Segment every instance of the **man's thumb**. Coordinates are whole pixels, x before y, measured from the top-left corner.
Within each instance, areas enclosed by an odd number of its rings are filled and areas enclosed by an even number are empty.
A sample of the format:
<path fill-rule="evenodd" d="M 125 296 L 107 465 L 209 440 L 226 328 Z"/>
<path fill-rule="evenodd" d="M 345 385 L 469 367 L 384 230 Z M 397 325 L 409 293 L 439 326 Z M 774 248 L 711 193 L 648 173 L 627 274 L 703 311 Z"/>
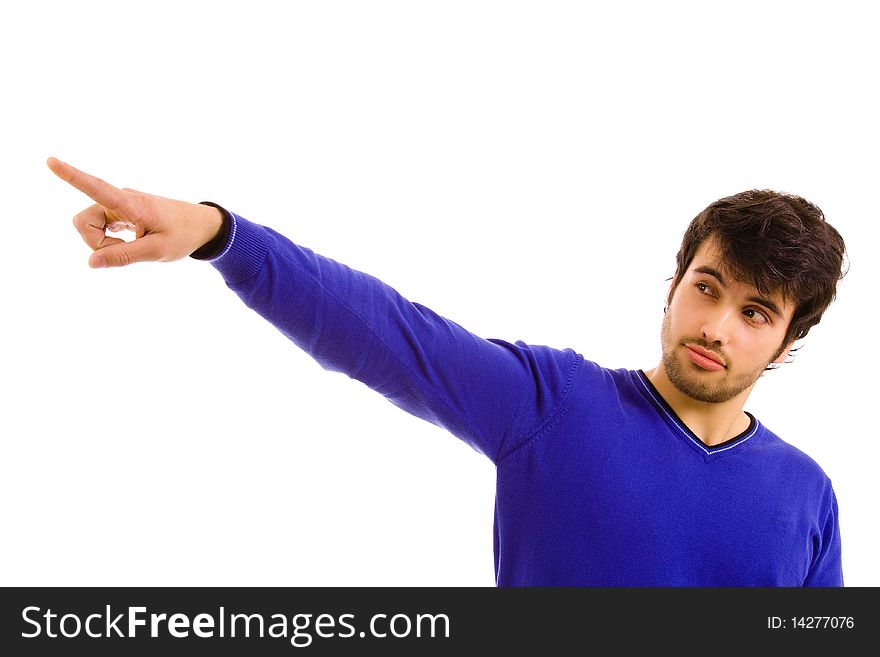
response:
<path fill-rule="evenodd" d="M 115 243 L 95 250 L 89 259 L 89 266 L 93 268 L 122 267 L 138 262 L 155 260 L 151 236 L 146 236 L 129 242 L 119 240 Z"/>

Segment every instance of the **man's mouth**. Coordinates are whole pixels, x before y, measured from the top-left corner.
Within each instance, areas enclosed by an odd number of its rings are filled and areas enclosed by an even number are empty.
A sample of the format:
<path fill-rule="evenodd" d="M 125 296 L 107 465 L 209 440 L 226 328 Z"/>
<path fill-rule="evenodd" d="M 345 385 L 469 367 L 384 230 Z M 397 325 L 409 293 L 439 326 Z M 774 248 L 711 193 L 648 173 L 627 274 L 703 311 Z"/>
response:
<path fill-rule="evenodd" d="M 718 371 L 726 368 L 719 355 L 704 348 L 699 346 L 686 344 L 685 346 L 686 354 L 691 361 L 704 369 L 711 371 Z"/>

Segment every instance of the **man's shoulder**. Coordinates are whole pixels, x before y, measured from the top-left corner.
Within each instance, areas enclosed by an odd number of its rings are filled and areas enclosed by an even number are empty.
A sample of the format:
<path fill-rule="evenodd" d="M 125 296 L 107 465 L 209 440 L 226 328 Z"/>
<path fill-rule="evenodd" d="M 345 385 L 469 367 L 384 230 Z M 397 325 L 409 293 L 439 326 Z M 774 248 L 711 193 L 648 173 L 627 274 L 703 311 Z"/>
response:
<path fill-rule="evenodd" d="M 562 347 L 519 340 L 513 342 L 491 337 L 489 341 L 507 350 L 522 361 L 529 363 L 535 374 L 541 378 L 549 377 L 565 381 L 565 390 L 571 390 L 576 388 L 589 389 L 594 395 L 604 389 L 618 396 L 623 389 L 631 390 L 634 386 L 633 380 L 637 371 L 624 368 L 610 368 L 586 357 L 574 347 Z"/>
<path fill-rule="evenodd" d="M 557 369 L 570 375 L 573 369 L 584 360 L 583 356 L 573 348 L 567 347 L 555 347 L 544 344 L 534 343 L 518 340 L 512 342 L 499 338 L 488 338 L 487 340 L 514 355 L 521 360 L 529 363 L 534 367 L 544 369 L 548 368 Z"/>
<path fill-rule="evenodd" d="M 805 481 L 811 478 L 824 485 L 829 482 L 828 476 L 818 462 L 805 451 L 781 437 L 776 433 L 763 425 L 763 439 L 755 442 L 755 447 L 763 451 L 763 455 L 774 467 L 796 472 L 799 477 L 804 477 Z"/>

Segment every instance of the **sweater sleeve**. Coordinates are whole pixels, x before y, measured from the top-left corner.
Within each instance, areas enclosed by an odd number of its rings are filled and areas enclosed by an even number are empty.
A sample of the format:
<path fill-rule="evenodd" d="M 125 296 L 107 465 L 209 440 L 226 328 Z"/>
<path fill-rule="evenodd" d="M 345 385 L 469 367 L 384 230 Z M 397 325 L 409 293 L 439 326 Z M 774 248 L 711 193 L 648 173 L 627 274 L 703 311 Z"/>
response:
<path fill-rule="evenodd" d="M 841 543 L 838 515 L 838 506 L 836 496 L 829 481 L 826 493 L 825 514 L 821 527 L 821 531 L 814 537 L 814 556 L 804 586 L 823 587 L 839 587 L 844 585 L 842 572 Z"/>
<path fill-rule="evenodd" d="M 535 433 L 561 406 L 571 386 L 580 355 L 570 349 L 563 350 L 479 337 L 418 303 L 410 302 L 383 281 L 293 243 L 278 232 L 225 210 L 230 225 L 228 241 L 216 257 L 208 259 L 240 299 L 316 360 L 325 370 L 339 372 L 368 386 L 408 413 L 442 427 L 496 463 Z"/>

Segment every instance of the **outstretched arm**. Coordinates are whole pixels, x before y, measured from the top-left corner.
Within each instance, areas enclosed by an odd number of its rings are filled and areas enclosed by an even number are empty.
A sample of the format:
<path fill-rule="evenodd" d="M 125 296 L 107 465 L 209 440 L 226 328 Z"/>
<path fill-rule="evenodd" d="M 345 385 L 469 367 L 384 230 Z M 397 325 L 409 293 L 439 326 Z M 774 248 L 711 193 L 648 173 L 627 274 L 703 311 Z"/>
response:
<path fill-rule="evenodd" d="M 249 306 L 310 355 L 325 369 L 342 373 L 367 385 L 407 412 L 448 430 L 496 463 L 538 433 L 562 407 L 580 357 L 572 351 L 481 338 L 422 305 L 409 301 L 382 281 L 302 247 L 272 229 L 210 206 L 188 203 L 117 188 L 55 160 L 49 160 L 53 171 L 98 202 L 73 220 L 85 240 L 111 267 L 146 260 L 176 260 L 187 256 L 222 235 L 223 217 L 230 225 L 228 243 L 211 262 L 232 290 Z M 104 231 L 120 224 L 135 231 L 136 239 L 129 243 L 107 238 Z"/>

